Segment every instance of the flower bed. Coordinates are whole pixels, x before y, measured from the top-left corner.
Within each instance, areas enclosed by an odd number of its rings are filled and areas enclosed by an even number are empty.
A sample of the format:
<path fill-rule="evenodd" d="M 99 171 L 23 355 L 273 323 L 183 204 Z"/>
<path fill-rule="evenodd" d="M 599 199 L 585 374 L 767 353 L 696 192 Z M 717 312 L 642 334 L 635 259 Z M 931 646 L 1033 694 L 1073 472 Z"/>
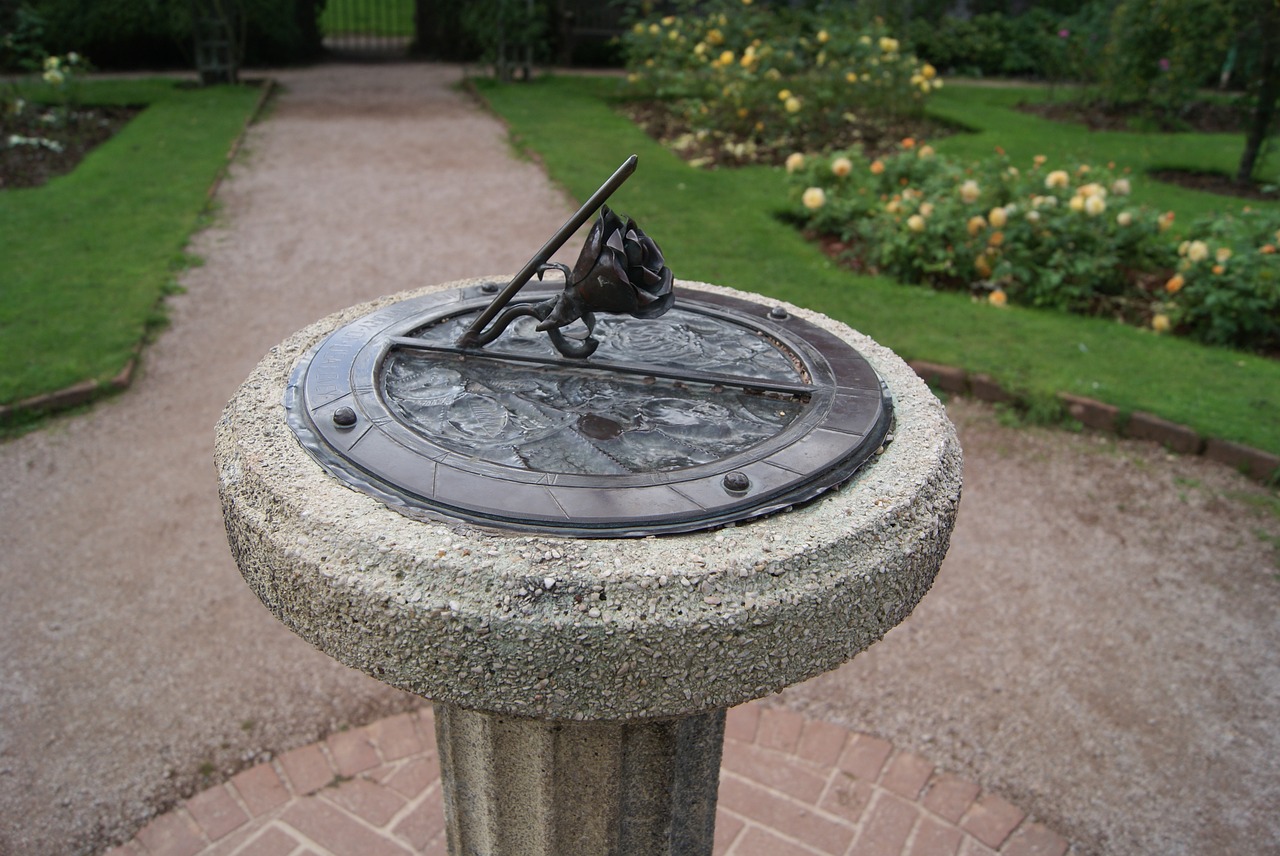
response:
<path fill-rule="evenodd" d="M 18 87 L 11 85 L 10 91 L 0 98 L 0 189 L 38 187 L 54 177 L 68 173 L 95 147 L 108 139 L 141 110 L 137 106 L 82 107 L 79 103 L 78 90 L 79 78 L 90 67 L 84 58 L 72 52 L 64 56 L 48 56 L 43 60 L 42 85 L 32 92 L 45 103 L 33 103 L 20 96 Z"/>
<path fill-rule="evenodd" d="M 1029 164 L 1013 164 L 1002 152 L 983 162 L 966 164 L 935 154 L 931 147 L 906 138 L 892 155 L 871 160 L 856 149 L 818 158 L 794 154 L 787 160 L 794 214 L 805 229 L 838 239 L 858 268 L 941 289 L 965 289 L 996 306 L 1012 303 L 1113 317 L 1162 332 L 1184 334 L 1204 342 L 1266 352 L 1280 351 L 1280 264 L 1275 255 L 1280 215 L 1213 218 L 1194 224 L 1181 247 L 1168 233 L 1174 215 L 1155 211 L 1134 201 L 1125 171 L 1088 164 L 1052 165 L 1039 155 Z"/>
<path fill-rule="evenodd" d="M 863 23 L 853 12 L 826 10 L 821 16 L 804 10 L 762 9 L 749 0 L 723 0 L 686 7 L 686 13 L 637 21 L 625 37 L 630 95 L 648 105 L 637 118 L 697 164 L 720 163 L 780 162 L 790 150 L 856 143 L 875 148 L 882 136 L 926 126 L 922 105 L 929 94 L 943 84 L 935 69 L 906 52 L 878 18 Z"/>

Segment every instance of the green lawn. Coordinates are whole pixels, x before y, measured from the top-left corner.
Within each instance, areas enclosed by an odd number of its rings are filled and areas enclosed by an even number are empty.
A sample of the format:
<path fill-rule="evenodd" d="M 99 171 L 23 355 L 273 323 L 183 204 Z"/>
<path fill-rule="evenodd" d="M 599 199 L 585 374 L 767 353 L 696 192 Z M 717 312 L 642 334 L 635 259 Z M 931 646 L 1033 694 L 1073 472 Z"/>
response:
<path fill-rule="evenodd" d="M 207 206 L 207 193 L 261 92 L 243 87 L 181 89 L 171 80 L 87 82 L 83 102 L 149 105 L 113 138 L 94 151 L 72 172 L 39 188 L 0 190 L 0 387 L 0 403 L 9 403 L 88 379 L 108 380 L 121 370 L 146 332 L 160 320 L 160 300 L 185 259 L 182 250 Z"/>
<path fill-rule="evenodd" d="M 381 0 L 374 2 L 367 0 L 327 0 L 320 18 L 321 31 L 326 35 L 351 34 L 379 36 L 399 36 L 410 37 L 414 35 L 414 10 L 415 0 Z"/>
<path fill-rule="evenodd" d="M 1016 163 L 1029 163 L 1036 154 L 1044 154 L 1053 162 L 1105 164 L 1114 160 L 1118 168 L 1131 167 L 1134 197 L 1155 208 L 1177 212 L 1176 226 L 1185 227 L 1191 219 L 1216 212 L 1237 211 L 1247 204 L 1256 208 L 1279 207 L 1278 203 L 1251 202 L 1182 188 L 1147 178 L 1146 171 L 1172 167 L 1234 175 L 1243 146 L 1243 135 L 1178 133 L 1091 132 L 1083 126 L 1049 121 L 1012 109 L 1018 102 L 1047 99 L 1044 87 L 990 87 L 952 84 L 932 95 L 929 112 L 937 117 L 975 131 L 943 138 L 933 144 L 941 152 L 973 160 L 987 155 L 1000 145 Z M 1264 164 L 1259 179 L 1280 181 L 1280 158 L 1272 158 Z"/>
<path fill-rule="evenodd" d="M 481 81 L 482 93 L 508 123 L 519 144 L 537 153 L 553 178 L 583 200 L 631 153 L 639 154 L 640 168 L 609 204 L 632 217 L 661 243 L 668 262 L 679 278 L 707 281 L 774 296 L 827 313 L 869 334 L 907 358 L 935 361 L 987 374 L 1033 401 L 1048 402 L 1058 390 L 1089 396 L 1130 411 L 1148 411 L 1213 436 L 1280 453 L 1280 362 L 1224 349 L 1210 348 L 1105 321 L 1012 307 L 1000 310 L 957 294 L 936 292 L 841 270 L 775 215 L 786 203 L 786 179 L 781 169 L 762 167 L 708 172 L 690 168 L 611 109 L 616 79 L 564 77 L 505 87 Z M 1084 160 L 1132 165 L 1136 173 L 1156 163 L 1203 166 L 1239 154 L 1238 138 L 1199 139 L 1188 135 L 1091 134 L 1008 110 L 1016 91 L 957 87 L 945 88 L 934 103 L 938 115 L 981 131 L 937 140 L 939 150 L 978 156 L 1001 144 L 1013 157 L 1078 154 Z M 1176 211 L 1181 224 L 1207 211 L 1239 208 L 1235 200 L 1172 189 L 1151 189 L 1155 205 Z M 1149 193 L 1146 180 L 1137 180 L 1134 195 Z"/>

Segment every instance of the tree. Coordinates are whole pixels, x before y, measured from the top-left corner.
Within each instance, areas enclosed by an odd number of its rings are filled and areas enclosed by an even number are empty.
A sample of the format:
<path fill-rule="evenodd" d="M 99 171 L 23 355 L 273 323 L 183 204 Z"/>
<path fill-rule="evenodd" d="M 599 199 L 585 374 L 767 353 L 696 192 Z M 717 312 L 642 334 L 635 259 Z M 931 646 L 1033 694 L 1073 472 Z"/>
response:
<path fill-rule="evenodd" d="M 1242 17 L 1247 27 L 1251 27 L 1259 40 L 1257 65 L 1249 89 L 1255 93 L 1252 114 L 1247 130 L 1245 146 L 1236 174 L 1236 181 L 1243 184 L 1251 181 L 1262 149 L 1274 122 L 1277 98 L 1280 94 L 1280 0 L 1247 0 L 1248 14 Z"/>

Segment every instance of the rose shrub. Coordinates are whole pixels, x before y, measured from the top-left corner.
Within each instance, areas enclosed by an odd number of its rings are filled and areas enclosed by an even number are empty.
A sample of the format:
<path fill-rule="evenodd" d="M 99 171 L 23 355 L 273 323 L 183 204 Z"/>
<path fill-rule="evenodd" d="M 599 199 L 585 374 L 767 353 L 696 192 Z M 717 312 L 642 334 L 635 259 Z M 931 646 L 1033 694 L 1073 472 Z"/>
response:
<path fill-rule="evenodd" d="M 1181 245 L 1170 233 L 1173 216 L 1139 204 L 1131 196 L 1131 182 L 1122 170 L 1086 164 L 1051 165 L 1041 156 L 1018 166 L 1001 153 L 972 165 L 935 154 L 930 146 L 905 139 L 893 155 L 871 160 L 854 150 L 818 157 L 795 154 L 788 162 L 793 215 L 807 230 L 841 239 L 863 269 L 941 289 L 966 289 L 996 305 L 1011 303 L 1114 317 L 1163 332 L 1184 334 L 1206 343 L 1260 351 L 1280 350 L 1280 213 L 1214 217 L 1193 224 Z"/>
<path fill-rule="evenodd" d="M 869 114 L 885 117 L 921 114 L 925 98 L 943 83 L 934 68 L 911 55 L 877 18 L 863 24 L 853 11 L 833 7 L 818 13 L 803 9 L 763 8 L 747 0 L 717 0 L 713 2 L 676 4 L 683 13 L 640 19 L 624 37 L 630 92 L 635 98 L 660 99 L 687 130 L 688 141 L 704 142 L 708 136 L 730 149 L 739 160 L 749 160 L 756 147 L 777 148 L 780 140 L 797 149 L 842 136 L 841 130 Z"/>
<path fill-rule="evenodd" d="M 1225 345 L 1275 353 L 1280 351 L 1280 260 L 1276 251 L 1280 243 L 1280 212 L 1246 212 L 1238 216 L 1224 215 L 1199 220 L 1189 229 L 1188 239 L 1179 244 L 1177 273 L 1164 284 L 1167 298 L 1163 311 L 1174 330 L 1211 344 Z"/>

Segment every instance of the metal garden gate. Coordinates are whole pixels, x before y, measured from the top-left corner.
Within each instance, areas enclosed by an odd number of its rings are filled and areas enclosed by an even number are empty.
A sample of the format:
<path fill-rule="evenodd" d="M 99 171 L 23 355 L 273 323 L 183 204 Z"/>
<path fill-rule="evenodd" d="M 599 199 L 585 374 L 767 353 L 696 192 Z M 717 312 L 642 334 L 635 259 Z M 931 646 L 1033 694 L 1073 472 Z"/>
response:
<path fill-rule="evenodd" d="M 324 47 L 331 54 L 342 57 L 369 59 L 392 59 L 406 57 L 415 33 L 415 0 L 327 0 L 320 21 Z"/>

